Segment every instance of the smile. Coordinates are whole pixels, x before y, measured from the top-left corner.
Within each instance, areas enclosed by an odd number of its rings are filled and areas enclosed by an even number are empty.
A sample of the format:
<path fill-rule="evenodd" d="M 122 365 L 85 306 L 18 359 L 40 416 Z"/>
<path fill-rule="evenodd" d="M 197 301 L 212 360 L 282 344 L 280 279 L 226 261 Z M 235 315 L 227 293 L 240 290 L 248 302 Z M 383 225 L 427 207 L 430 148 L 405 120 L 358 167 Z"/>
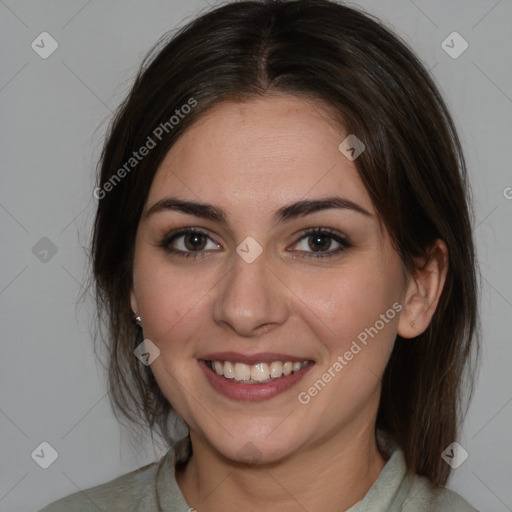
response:
<path fill-rule="evenodd" d="M 207 366 L 214 371 L 217 375 L 222 376 L 226 379 L 231 379 L 237 382 L 242 382 L 250 384 L 265 383 L 270 382 L 276 379 L 298 372 L 311 362 L 309 361 L 297 362 L 285 361 L 287 362 L 275 361 L 270 363 L 262 362 L 252 365 L 250 365 L 239 362 L 234 363 L 229 361 L 206 361 Z"/>
<path fill-rule="evenodd" d="M 288 390 L 304 377 L 307 372 L 315 366 L 315 362 L 311 360 L 296 360 L 290 361 L 286 356 L 280 360 L 279 355 L 253 356 L 244 356 L 225 353 L 198 360 L 199 365 L 212 389 L 231 400 L 255 402 L 270 399 Z"/>

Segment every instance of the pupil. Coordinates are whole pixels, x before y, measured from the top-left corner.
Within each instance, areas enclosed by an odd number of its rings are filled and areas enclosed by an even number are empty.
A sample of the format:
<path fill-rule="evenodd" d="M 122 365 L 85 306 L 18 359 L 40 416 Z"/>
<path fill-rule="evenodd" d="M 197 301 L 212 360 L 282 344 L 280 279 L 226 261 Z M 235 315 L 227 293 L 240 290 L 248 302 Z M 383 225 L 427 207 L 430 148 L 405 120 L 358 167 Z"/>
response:
<path fill-rule="evenodd" d="M 199 234 L 189 234 L 185 239 L 185 244 L 189 250 L 200 250 L 204 248 L 205 243 L 203 238 L 203 242 L 202 244 L 200 243 L 201 239 L 205 235 Z M 200 246 L 201 247 L 197 247 L 198 242 Z M 192 241 L 191 244 L 187 242 Z"/>
<path fill-rule="evenodd" d="M 315 235 L 312 237 L 313 243 L 309 244 L 311 249 L 312 249 L 317 252 L 320 250 L 326 250 L 329 248 L 330 244 L 330 239 L 327 237 L 323 235 Z M 320 239 L 320 241 L 318 244 L 320 247 L 315 248 L 315 246 Z M 322 244 L 321 242 L 323 239 L 324 243 Z"/>

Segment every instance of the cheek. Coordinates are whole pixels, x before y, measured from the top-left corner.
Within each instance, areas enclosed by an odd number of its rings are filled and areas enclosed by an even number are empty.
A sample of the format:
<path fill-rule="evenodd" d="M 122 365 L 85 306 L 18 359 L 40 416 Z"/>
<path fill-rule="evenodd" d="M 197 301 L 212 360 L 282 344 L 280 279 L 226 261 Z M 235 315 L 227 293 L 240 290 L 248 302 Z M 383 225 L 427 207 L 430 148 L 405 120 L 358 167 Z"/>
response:
<path fill-rule="evenodd" d="M 304 384 L 301 390 L 318 408 L 318 413 L 328 421 L 336 422 L 342 417 L 355 413 L 356 409 L 374 400 L 378 392 L 380 379 L 385 369 L 394 345 L 399 315 L 400 303 L 394 299 L 398 296 L 398 292 L 382 274 L 367 271 L 359 273 L 354 271 L 331 280 L 324 286 L 331 292 L 322 294 L 318 288 L 314 292 L 310 291 L 308 307 L 312 309 L 308 317 L 322 319 L 314 333 L 315 337 L 322 341 L 325 351 L 319 368 Z M 332 408 L 333 403 L 338 404 L 339 408 Z"/>
<path fill-rule="evenodd" d="M 207 293 L 215 284 L 215 280 L 208 277 L 208 273 L 173 269 L 168 264 L 146 259 L 143 266 L 135 266 L 134 273 L 134 281 L 139 309 L 144 322 L 144 336 L 155 342 L 161 350 L 172 348 L 168 342 L 172 339 L 174 345 L 186 342 L 186 331 L 196 331 L 200 324 L 199 318 L 204 318 L 207 299 Z"/>
<path fill-rule="evenodd" d="M 340 267 L 324 275 L 301 277 L 291 286 L 302 305 L 302 315 L 307 315 L 312 319 L 316 318 L 315 324 L 322 325 L 325 333 L 332 343 L 342 346 L 348 341 L 352 340 L 359 334 L 379 321 L 379 329 L 387 332 L 395 328 L 397 314 L 392 308 L 393 304 L 400 295 L 396 285 L 396 269 L 389 265 L 382 269 L 372 261 L 365 262 L 361 260 L 359 264 L 353 264 Z M 385 326 L 381 326 L 380 318 L 391 308 L 390 314 L 386 316 Z"/>
<path fill-rule="evenodd" d="M 160 351 L 160 355 L 150 367 L 160 388 L 170 403 L 187 418 L 187 398 L 193 389 L 193 396 L 200 397 L 201 390 L 194 389 L 197 368 L 197 363 L 195 359 L 196 341 L 208 335 L 207 329 L 203 328 L 208 314 L 208 297 L 206 292 L 212 286 L 205 274 L 197 276 L 197 272 L 181 272 L 174 269 L 170 270 L 168 265 L 148 264 L 145 268 L 141 268 L 135 273 L 137 294 L 144 325 L 144 337 L 155 343 Z M 184 388 L 190 393 L 183 393 Z"/>
<path fill-rule="evenodd" d="M 316 322 L 315 337 L 323 342 L 324 352 L 318 372 L 310 377 L 302 390 L 308 393 L 311 389 L 313 395 L 324 387 L 317 379 L 329 382 L 328 389 L 316 403 L 322 414 L 332 415 L 333 422 L 338 413 L 330 409 L 330 403 L 338 403 L 343 411 L 374 398 L 379 386 L 379 381 L 384 371 L 394 345 L 401 305 L 397 300 L 400 296 L 400 262 L 396 260 L 386 260 L 378 261 L 361 258 L 358 263 L 341 267 L 328 279 L 317 280 L 315 287 L 313 280 L 301 289 L 302 297 L 309 311 L 310 325 Z"/>

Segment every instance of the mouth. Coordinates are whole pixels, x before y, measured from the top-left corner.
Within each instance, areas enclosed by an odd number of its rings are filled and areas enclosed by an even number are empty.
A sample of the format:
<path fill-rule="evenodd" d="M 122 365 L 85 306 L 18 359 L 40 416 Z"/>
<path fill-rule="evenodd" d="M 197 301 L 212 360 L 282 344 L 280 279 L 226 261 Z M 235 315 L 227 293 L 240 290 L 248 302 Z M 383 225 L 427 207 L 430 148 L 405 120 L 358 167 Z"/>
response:
<path fill-rule="evenodd" d="M 271 398 L 289 389 L 299 381 L 315 364 L 314 360 L 303 359 L 287 356 L 261 354 L 260 356 L 243 356 L 231 353 L 211 355 L 198 360 L 199 364 L 212 388 L 226 397 L 236 400 L 259 401 Z"/>
<path fill-rule="evenodd" d="M 313 362 L 308 360 L 300 362 L 283 361 L 261 362 L 251 365 L 238 362 L 224 361 L 214 360 L 216 361 L 205 360 L 205 364 L 218 375 L 226 379 L 249 384 L 258 384 L 271 382 L 275 380 L 301 371 L 304 367 Z"/>

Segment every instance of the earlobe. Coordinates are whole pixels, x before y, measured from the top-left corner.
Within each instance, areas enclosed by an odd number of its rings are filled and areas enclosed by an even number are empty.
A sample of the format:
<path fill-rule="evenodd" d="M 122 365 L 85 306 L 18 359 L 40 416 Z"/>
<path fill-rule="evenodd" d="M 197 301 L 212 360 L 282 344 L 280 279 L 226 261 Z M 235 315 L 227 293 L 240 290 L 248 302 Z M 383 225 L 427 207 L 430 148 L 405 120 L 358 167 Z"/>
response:
<path fill-rule="evenodd" d="M 440 298 L 446 279 L 449 261 L 448 250 L 444 241 L 438 239 L 430 250 L 428 259 L 417 260 L 418 265 L 415 272 L 409 278 L 397 331 L 402 338 L 414 338 L 426 330 L 433 316 Z"/>

